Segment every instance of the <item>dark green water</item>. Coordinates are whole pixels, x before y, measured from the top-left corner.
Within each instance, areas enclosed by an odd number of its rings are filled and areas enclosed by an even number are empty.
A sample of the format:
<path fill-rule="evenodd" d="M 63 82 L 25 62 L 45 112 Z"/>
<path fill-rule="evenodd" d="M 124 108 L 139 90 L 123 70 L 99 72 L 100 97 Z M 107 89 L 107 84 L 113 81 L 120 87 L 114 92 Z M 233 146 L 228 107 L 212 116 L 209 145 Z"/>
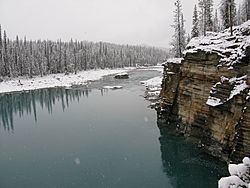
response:
<path fill-rule="evenodd" d="M 62 89 L 46 89 L 22 93 L 0 95 L 0 188 L 27 188 L 32 187 L 50 188 L 73 187 L 100 188 L 104 187 L 117 188 L 141 187 L 146 188 L 188 188 L 209 188 L 217 187 L 217 182 L 220 176 L 225 175 L 226 165 L 205 154 L 181 138 L 169 133 L 167 129 L 159 130 L 157 126 L 156 112 L 146 107 L 150 104 L 142 96 L 144 92 L 144 87 L 140 85 L 139 81 L 148 79 L 160 74 L 152 71 L 133 71 L 129 80 L 113 80 L 112 76 L 91 84 L 88 88 L 81 88 L 68 90 Z M 125 87 L 120 90 L 99 90 L 103 85 L 121 85 Z"/>

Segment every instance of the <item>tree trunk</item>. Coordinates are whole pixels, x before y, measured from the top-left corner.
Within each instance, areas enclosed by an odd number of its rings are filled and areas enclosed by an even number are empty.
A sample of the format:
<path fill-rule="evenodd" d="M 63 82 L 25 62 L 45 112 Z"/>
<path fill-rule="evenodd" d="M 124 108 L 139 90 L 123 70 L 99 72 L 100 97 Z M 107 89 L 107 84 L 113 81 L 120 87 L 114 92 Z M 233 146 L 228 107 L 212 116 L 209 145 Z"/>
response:
<path fill-rule="evenodd" d="M 233 1 L 229 0 L 229 17 L 230 27 L 230 31 L 232 37 L 233 35 L 233 26 L 232 13 L 232 2 Z"/>
<path fill-rule="evenodd" d="M 247 20 L 250 20 L 250 0 L 247 0 Z"/>

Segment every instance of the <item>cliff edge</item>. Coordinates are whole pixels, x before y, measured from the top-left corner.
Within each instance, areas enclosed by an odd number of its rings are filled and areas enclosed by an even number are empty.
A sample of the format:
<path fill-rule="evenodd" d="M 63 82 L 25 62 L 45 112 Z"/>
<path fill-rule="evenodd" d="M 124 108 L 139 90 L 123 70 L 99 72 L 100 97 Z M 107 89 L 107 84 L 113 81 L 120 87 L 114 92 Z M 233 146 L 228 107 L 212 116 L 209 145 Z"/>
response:
<path fill-rule="evenodd" d="M 162 89 L 160 95 L 161 102 L 159 108 L 157 108 L 159 122 L 163 119 L 166 123 L 158 125 L 163 126 L 170 126 L 180 133 L 196 142 L 207 151 L 213 155 L 221 158 L 224 160 L 240 161 L 244 156 L 250 156 L 250 54 L 250 20 L 240 26 L 234 28 L 234 35 L 231 37 L 228 29 L 220 33 L 210 33 L 205 37 L 193 38 L 187 46 L 183 59 L 170 59 L 164 65 L 164 71 L 162 85 Z"/>

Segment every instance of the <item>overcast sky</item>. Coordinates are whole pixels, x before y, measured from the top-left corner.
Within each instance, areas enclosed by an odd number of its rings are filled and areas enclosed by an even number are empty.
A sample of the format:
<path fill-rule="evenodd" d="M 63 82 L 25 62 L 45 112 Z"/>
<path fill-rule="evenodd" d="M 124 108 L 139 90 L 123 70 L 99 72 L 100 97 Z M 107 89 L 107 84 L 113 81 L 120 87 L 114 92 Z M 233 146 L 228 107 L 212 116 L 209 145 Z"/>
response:
<path fill-rule="evenodd" d="M 56 40 L 60 38 L 65 41 L 72 39 L 95 41 L 104 41 L 125 44 L 140 44 L 163 47 L 168 47 L 173 33 L 172 29 L 170 26 L 173 22 L 173 13 L 175 0 L 0 0 L 0 23 L 3 29 L 7 30 L 7 34 L 10 38 L 14 38 L 17 34 L 22 37 L 25 36 L 29 39 L 49 39 Z M 199 0 L 182 0 L 183 10 L 187 31 L 190 32 L 194 5 Z M 214 0 L 216 5 L 221 0 Z"/>

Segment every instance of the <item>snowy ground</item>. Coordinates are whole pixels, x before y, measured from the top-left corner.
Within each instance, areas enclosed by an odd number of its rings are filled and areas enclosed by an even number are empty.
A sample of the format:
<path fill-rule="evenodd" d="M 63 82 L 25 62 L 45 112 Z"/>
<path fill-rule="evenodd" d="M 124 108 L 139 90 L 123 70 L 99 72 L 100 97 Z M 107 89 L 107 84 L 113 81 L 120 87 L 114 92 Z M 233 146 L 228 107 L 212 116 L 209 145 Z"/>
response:
<path fill-rule="evenodd" d="M 122 73 L 132 69 L 133 68 L 127 68 L 123 69 L 116 69 L 112 70 L 108 69 L 100 70 L 96 70 L 82 71 L 76 74 L 71 74 L 67 75 L 63 74 L 53 74 L 41 77 L 27 78 L 18 78 L 4 81 L 0 83 L 0 93 L 5 93 L 19 91 L 23 91 L 39 89 L 45 88 L 62 87 L 70 87 L 80 85 L 86 85 L 88 82 L 98 80 L 105 76 L 109 75 Z"/>
<path fill-rule="evenodd" d="M 231 176 L 221 178 L 218 183 L 218 188 L 241 188 L 245 187 L 246 188 L 250 188 L 250 159 L 247 157 L 246 157 L 241 161 L 244 163 L 236 164 L 229 164 L 228 169 L 229 172 Z"/>

